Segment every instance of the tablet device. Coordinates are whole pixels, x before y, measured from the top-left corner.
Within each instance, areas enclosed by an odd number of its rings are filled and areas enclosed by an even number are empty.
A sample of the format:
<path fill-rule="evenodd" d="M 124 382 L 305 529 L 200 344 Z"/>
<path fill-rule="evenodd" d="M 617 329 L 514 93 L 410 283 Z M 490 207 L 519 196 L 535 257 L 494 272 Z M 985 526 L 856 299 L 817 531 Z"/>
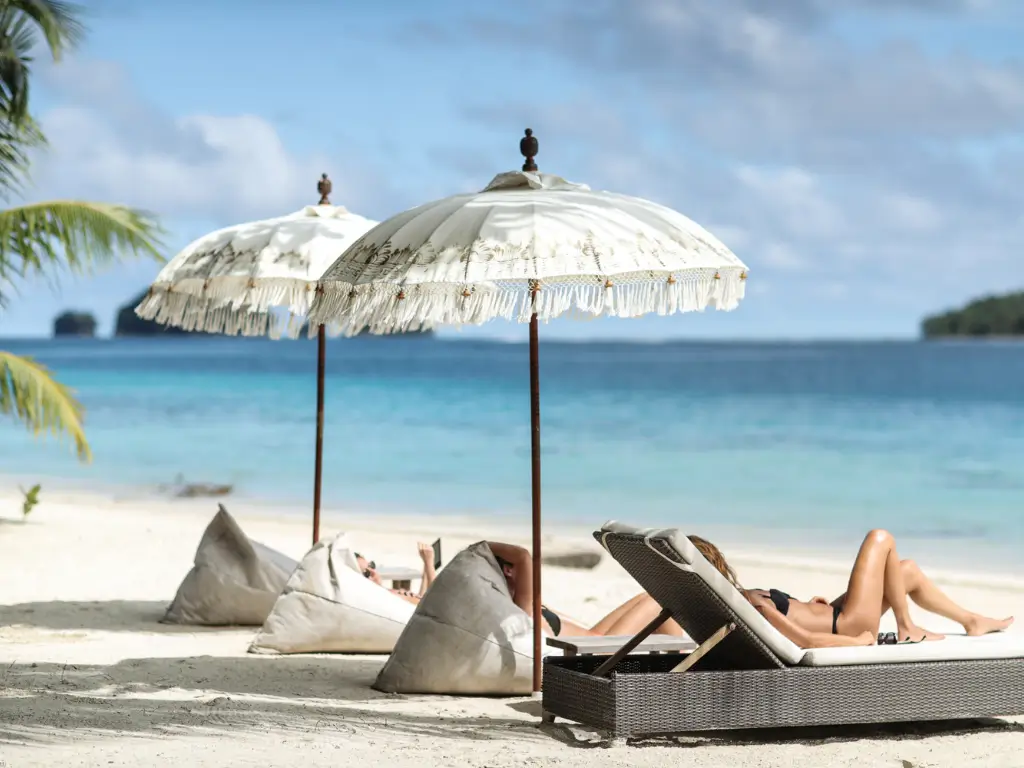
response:
<path fill-rule="evenodd" d="M 432 545 L 434 553 L 434 566 L 435 570 L 440 569 L 442 560 L 441 555 L 441 541 L 439 537 Z"/>

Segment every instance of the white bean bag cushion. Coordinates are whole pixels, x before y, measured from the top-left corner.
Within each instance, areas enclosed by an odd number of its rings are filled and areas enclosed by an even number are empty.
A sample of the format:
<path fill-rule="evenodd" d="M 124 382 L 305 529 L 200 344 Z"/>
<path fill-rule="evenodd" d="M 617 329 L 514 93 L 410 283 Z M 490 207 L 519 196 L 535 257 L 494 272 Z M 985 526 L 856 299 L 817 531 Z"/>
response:
<path fill-rule="evenodd" d="M 478 542 L 455 556 L 441 572 L 416 609 L 374 684 L 375 689 L 386 692 L 407 693 L 518 695 L 527 694 L 532 690 L 532 622 L 529 616 L 513 603 L 505 579 L 486 542 Z"/>
<path fill-rule="evenodd" d="M 205 530 L 196 552 L 194 565 L 181 584 L 162 621 L 172 623 L 203 625 L 260 625 L 265 621 L 277 597 L 297 564 L 294 560 L 245 536 L 238 524 L 221 504 L 219 510 Z"/>
<path fill-rule="evenodd" d="M 390 653 L 416 606 L 363 576 L 345 534 L 340 534 L 329 542 L 321 541 L 310 550 L 295 570 L 249 649 L 253 653 L 343 652 L 358 653 Z"/>

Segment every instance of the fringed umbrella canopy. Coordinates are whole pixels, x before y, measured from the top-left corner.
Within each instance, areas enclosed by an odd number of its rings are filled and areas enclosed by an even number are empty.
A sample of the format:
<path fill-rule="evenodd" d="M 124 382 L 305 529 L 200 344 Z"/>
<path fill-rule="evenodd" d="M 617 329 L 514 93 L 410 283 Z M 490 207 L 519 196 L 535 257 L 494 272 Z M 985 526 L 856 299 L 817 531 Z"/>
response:
<path fill-rule="evenodd" d="M 482 192 L 448 197 L 396 215 L 364 233 L 323 275 L 310 319 L 351 335 L 367 328 L 378 334 L 437 324 L 480 324 L 496 317 L 527 323 L 534 314 L 544 322 L 571 311 L 584 316 L 634 317 L 651 313 L 663 315 L 711 308 L 734 309 L 743 297 L 747 267 L 711 233 L 680 213 L 646 200 L 597 190 L 545 173 L 516 171 L 497 175 Z"/>
<path fill-rule="evenodd" d="M 290 215 L 238 225 L 213 232 L 191 243 L 163 268 L 135 312 L 143 318 L 189 330 L 252 336 L 275 334 L 284 329 L 273 322 L 290 317 L 286 332 L 295 336 L 310 307 L 316 283 L 326 269 L 354 241 L 376 223 L 343 208 L 326 204 L 306 207 Z M 270 313 L 271 308 L 281 308 L 282 314 Z"/>

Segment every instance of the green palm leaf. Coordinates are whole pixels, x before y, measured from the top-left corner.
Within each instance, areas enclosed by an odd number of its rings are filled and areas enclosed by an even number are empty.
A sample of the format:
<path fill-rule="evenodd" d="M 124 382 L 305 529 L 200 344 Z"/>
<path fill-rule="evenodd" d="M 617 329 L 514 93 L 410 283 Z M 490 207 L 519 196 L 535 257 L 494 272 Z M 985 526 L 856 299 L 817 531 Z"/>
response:
<path fill-rule="evenodd" d="M 148 214 L 124 206 L 100 203 L 68 201 L 52 201 L 31 204 L 0 211 L 0 287 L 12 284 L 17 280 L 66 270 L 76 274 L 88 274 L 99 268 L 121 261 L 124 257 L 146 257 L 162 261 L 158 249 L 162 230 Z M 6 299 L 0 291 L 0 306 Z"/>
<path fill-rule="evenodd" d="M 35 435 L 46 434 L 69 437 L 73 441 L 78 458 L 86 463 L 91 460 L 91 453 L 83 428 L 84 409 L 74 396 L 71 390 L 53 379 L 45 367 L 31 359 L 0 351 L 0 414 L 12 416 Z"/>
<path fill-rule="evenodd" d="M 16 126 L 28 117 L 30 68 L 40 32 L 55 62 L 60 61 L 64 53 L 76 46 L 84 38 L 85 28 L 78 16 L 82 9 L 79 5 L 59 0 L 0 0 L 0 112 Z"/>
<path fill-rule="evenodd" d="M 65 52 L 73 48 L 83 40 L 86 29 L 80 18 L 84 10 L 84 6 L 62 0 L 0 0 L 0 11 L 10 11 L 23 18 L 31 19 L 43 36 L 54 60 L 59 62 Z"/>

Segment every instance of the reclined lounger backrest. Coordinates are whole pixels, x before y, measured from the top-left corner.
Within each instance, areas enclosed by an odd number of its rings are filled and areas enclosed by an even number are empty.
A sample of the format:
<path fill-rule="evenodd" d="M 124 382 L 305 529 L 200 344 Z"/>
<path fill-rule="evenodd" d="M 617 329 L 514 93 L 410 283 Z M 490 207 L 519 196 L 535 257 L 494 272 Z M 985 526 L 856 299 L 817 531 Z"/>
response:
<path fill-rule="evenodd" d="M 694 641 L 702 643 L 724 625 L 734 622 L 736 629 L 697 663 L 695 669 L 764 669 L 785 667 L 799 663 L 805 651 L 784 637 L 768 623 L 735 587 L 711 565 L 678 529 L 640 529 L 610 521 L 594 536 L 659 604 L 671 611 L 673 617 Z"/>

